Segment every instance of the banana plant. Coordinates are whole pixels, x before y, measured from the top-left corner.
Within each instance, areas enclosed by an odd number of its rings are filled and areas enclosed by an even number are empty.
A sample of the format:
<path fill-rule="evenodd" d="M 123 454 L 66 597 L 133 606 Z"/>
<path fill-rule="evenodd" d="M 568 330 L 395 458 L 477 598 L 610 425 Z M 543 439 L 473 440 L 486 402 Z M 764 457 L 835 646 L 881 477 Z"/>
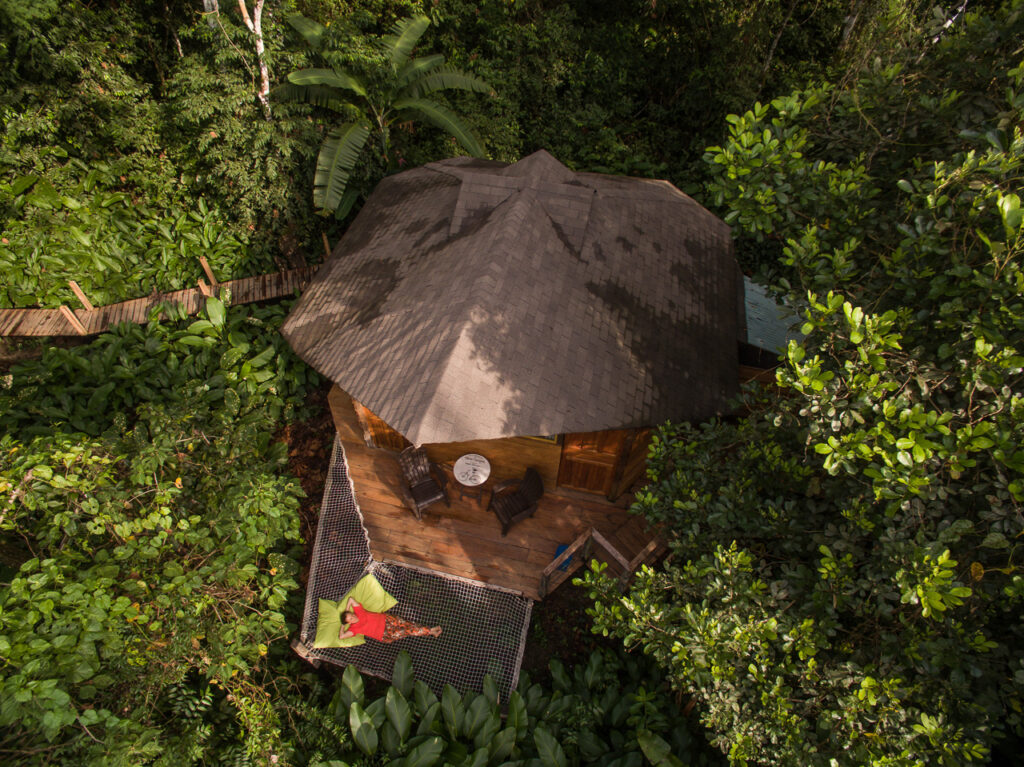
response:
<path fill-rule="evenodd" d="M 423 15 L 397 21 L 389 34 L 376 41 L 384 56 L 380 70 L 365 78 L 336 66 L 338 58 L 330 48 L 328 30 L 316 22 L 296 13 L 288 22 L 303 38 L 309 48 L 331 66 L 296 70 L 288 75 L 288 83 L 275 90 L 280 98 L 303 100 L 342 114 L 351 114 L 353 109 L 361 113 L 357 119 L 340 124 L 329 131 L 318 155 L 313 191 L 314 204 L 324 212 L 333 212 L 343 218 L 357 198 L 356 192 L 346 192 L 346 185 L 372 132 L 376 134 L 382 154 L 390 168 L 393 164 L 390 140 L 391 126 L 397 122 L 425 121 L 447 132 L 471 155 L 481 157 L 485 153 L 480 140 L 458 115 L 428 96 L 436 92 L 455 89 L 494 94 L 491 86 L 482 79 L 445 64 L 445 57 L 438 54 L 412 58 L 412 52 L 431 22 Z"/>

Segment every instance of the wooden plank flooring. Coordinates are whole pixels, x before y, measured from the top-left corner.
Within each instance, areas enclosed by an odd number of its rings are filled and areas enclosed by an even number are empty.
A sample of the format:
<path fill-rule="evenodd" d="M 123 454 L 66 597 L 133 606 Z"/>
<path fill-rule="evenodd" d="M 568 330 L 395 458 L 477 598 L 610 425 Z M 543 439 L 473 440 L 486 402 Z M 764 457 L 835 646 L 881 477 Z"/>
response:
<path fill-rule="evenodd" d="M 196 315 L 205 304 L 205 298 L 198 289 L 193 288 L 140 298 L 96 308 L 92 311 L 70 307 L 87 331 L 86 335 L 98 334 L 121 322 L 147 323 L 150 312 L 162 302 L 181 304 L 189 315 Z M 232 296 L 232 304 L 245 304 L 290 295 L 308 283 L 317 267 L 303 267 L 283 272 L 240 279 L 222 283 L 217 287 L 230 289 Z M 47 336 L 75 336 L 79 335 L 58 309 L 0 309 L 0 336 L 36 337 Z"/>
<path fill-rule="evenodd" d="M 614 505 L 599 497 L 547 488 L 535 516 L 513 527 L 505 538 L 501 536 L 499 520 L 485 508 L 489 493 L 485 492 L 480 500 L 461 499 L 449 484 L 450 508 L 439 502 L 425 510 L 419 522 L 401 499 L 401 474 L 393 453 L 366 446 L 349 397 L 335 387 L 328 399 L 346 454 L 349 472 L 369 535 L 372 555 L 376 560 L 393 560 L 485 582 L 523 593 L 538 600 L 542 570 L 553 560 L 559 544 L 569 545 L 582 533 L 594 527 L 629 561 L 653 539 L 642 519 L 628 513 L 626 496 Z M 594 553 L 598 558 L 609 559 L 596 545 Z"/>

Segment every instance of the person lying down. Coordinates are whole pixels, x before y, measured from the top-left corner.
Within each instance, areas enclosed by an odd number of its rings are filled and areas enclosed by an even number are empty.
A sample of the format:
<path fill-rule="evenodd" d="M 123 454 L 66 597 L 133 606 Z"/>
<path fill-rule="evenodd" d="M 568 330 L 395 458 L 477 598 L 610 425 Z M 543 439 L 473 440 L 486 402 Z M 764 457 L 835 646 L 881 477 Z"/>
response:
<path fill-rule="evenodd" d="M 378 613 L 367 610 L 350 596 L 346 606 L 346 611 L 342 613 L 342 619 L 346 627 L 340 631 L 339 638 L 344 639 L 360 634 L 372 639 L 387 643 L 408 637 L 423 636 L 439 637 L 443 631 L 440 626 L 428 627 L 404 620 L 388 613 Z"/>

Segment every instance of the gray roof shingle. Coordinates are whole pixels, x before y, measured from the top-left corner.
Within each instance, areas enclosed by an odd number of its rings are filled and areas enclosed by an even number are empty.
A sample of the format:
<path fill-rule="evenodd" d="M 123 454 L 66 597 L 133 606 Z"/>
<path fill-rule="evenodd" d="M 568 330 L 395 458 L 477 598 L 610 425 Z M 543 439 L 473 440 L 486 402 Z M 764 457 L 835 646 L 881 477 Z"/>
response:
<path fill-rule="evenodd" d="M 727 225 L 667 182 L 573 172 L 542 150 L 512 165 L 458 158 L 429 164 L 383 180 L 288 317 L 282 331 L 298 355 L 416 444 L 609 429 L 708 417 L 721 410 L 737 387 L 737 343 L 742 314 L 737 286 L 740 278 Z"/>

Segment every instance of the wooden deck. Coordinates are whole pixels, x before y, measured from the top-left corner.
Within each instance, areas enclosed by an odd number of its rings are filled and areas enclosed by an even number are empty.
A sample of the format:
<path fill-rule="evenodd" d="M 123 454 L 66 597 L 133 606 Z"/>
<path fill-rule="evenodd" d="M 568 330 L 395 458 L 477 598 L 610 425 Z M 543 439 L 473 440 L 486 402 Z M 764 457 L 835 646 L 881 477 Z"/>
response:
<path fill-rule="evenodd" d="M 625 510 L 632 496 L 624 496 L 614 505 L 599 496 L 560 490 L 549 484 L 536 515 L 512 528 L 506 537 L 501 537 L 498 519 L 485 509 L 489 495 L 486 489 L 479 500 L 460 497 L 456 484 L 449 482 L 450 508 L 441 503 L 424 510 L 422 522 L 417 520 L 401 498 L 401 474 L 393 452 L 366 446 L 349 397 L 335 386 L 329 399 L 337 430 L 347 455 L 348 469 L 370 538 L 371 553 L 376 560 L 393 560 L 473 579 L 520 592 L 533 599 L 540 599 L 541 573 L 554 558 L 559 544 L 568 545 L 593 527 L 629 561 L 648 546 L 653 537 L 643 520 Z M 507 464 L 500 450 L 517 451 L 517 440 L 492 441 L 488 451 L 495 477 L 487 485 L 510 476 L 500 467 L 521 464 L 522 456 L 509 455 Z M 623 568 L 596 545 L 591 556 L 611 562 L 609 570 L 617 575 Z"/>
<path fill-rule="evenodd" d="M 98 334 L 122 322 L 146 324 L 151 311 L 163 302 L 181 304 L 189 315 L 196 315 L 205 304 L 206 296 L 202 288 L 192 288 L 164 294 L 159 294 L 96 308 L 72 310 L 66 306 L 58 309 L 0 309 L 0 336 L 36 337 L 45 336 L 78 336 Z M 306 284 L 316 271 L 316 267 L 303 267 L 282 272 L 240 279 L 218 284 L 217 289 L 230 289 L 232 304 L 243 304 L 291 295 Z"/>

